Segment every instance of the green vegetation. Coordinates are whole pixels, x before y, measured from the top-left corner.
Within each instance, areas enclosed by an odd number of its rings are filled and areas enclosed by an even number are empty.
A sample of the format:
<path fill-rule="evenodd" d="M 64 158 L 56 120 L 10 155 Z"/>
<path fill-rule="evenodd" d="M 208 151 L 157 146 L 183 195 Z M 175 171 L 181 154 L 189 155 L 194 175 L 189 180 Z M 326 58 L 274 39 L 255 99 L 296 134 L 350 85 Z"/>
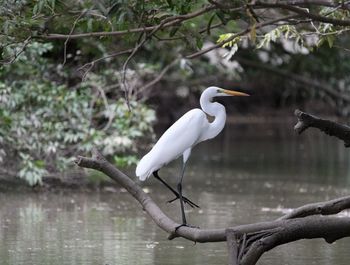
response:
<path fill-rule="evenodd" d="M 99 74 L 91 74 L 87 76 L 86 81 L 77 83 L 68 87 L 70 75 L 62 68 L 43 56 L 52 50 L 53 45 L 32 42 L 13 64 L 1 66 L 0 71 L 0 96 L 2 107 L 0 113 L 1 126 L 0 131 L 2 147 L 0 151 L 0 160 L 7 166 L 18 165 L 18 176 L 25 179 L 31 185 L 41 184 L 43 175 L 47 174 L 48 169 L 52 172 L 65 169 L 76 153 L 84 153 L 97 146 L 105 155 L 112 156 L 117 164 L 128 165 L 127 161 L 135 162 L 136 140 L 142 137 L 146 133 L 152 133 L 152 124 L 155 119 L 154 111 L 150 109 L 143 104 L 134 100 L 129 101 L 134 112 L 129 111 L 125 103 L 118 94 L 113 91 L 116 81 L 116 74 L 110 70 L 105 70 Z M 106 97 L 105 93 L 109 93 L 110 100 Z"/>
<path fill-rule="evenodd" d="M 1 0 L 0 5 L 0 113 L 0 160 L 8 168 L 13 168 L 14 174 L 27 180 L 30 185 L 40 184 L 42 175 L 64 169 L 76 153 L 89 151 L 95 146 L 120 165 L 127 166 L 137 161 L 135 154 L 141 138 L 152 136 L 152 124 L 156 117 L 150 106 L 156 106 L 172 119 L 178 114 L 171 110 L 173 105 L 178 109 L 192 101 L 190 97 L 206 86 L 213 84 L 228 87 L 237 86 L 255 95 L 251 101 L 254 106 L 262 104 L 258 96 L 264 96 L 264 106 L 277 107 L 295 104 L 302 105 L 314 100 L 341 115 L 348 115 L 350 111 L 350 61 L 348 48 L 350 23 L 350 3 L 341 1 L 179 1 L 164 0 L 154 1 L 96 0 L 76 1 L 52 0 L 19 1 Z"/>

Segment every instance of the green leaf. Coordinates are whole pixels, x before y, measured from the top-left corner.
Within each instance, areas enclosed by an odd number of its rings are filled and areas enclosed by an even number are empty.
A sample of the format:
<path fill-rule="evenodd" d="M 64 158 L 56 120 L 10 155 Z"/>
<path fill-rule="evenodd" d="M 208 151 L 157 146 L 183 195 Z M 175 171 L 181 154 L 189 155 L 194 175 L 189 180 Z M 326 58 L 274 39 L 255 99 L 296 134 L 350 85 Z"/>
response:
<path fill-rule="evenodd" d="M 335 37 L 333 34 L 328 35 L 326 36 L 329 47 L 332 48 L 334 43 Z"/>
<path fill-rule="evenodd" d="M 34 163 L 38 168 L 44 168 L 45 166 L 45 162 L 42 160 L 35 160 Z"/>
<path fill-rule="evenodd" d="M 33 10 L 33 15 L 37 15 L 38 11 L 38 3 L 34 5 Z"/>
<path fill-rule="evenodd" d="M 203 39 L 201 37 L 197 37 L 196 40 L 196 44 L 198 49 L 201 49 L 203 46 Z"/>
<path fill-rule="evenodd" d="M 227 34 L 222 34 L 220 35 L 218 41 L 217 39 L 217 43 L 223 43 L 222 47 L 231 47 L 235 44 L 239 42 L 242 39 L 240 38 L 242 37 L 238 36 L 229 41 L 228 40 L 232 38 L 232 37 L 236 35 L 232 33 L 225 33 Z"/>

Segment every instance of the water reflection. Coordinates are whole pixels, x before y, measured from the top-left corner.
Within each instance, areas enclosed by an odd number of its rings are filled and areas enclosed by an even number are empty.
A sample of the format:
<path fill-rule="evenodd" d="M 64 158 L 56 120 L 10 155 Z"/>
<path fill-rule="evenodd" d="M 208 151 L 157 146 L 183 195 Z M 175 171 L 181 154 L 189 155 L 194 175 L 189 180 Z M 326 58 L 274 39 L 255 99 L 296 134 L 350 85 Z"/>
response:
<path fill-rule="evenodd" d="M 228 126 L 220 137 L 213 141 L 201 144 L 193 150 L 184 185 L 185 191 L 189 198 L 200 204 L 201 209 L 187 209 L 189 222 L 205 228 L 224 227 L 234 225 L 274 219 L 293 208 L 305 203 L 330 199 L 348 194 L 350 182 L 348 163 L 349 157 L 348 151 L 336 140 L 311 131 L 301 136 L 296 136 L 289 129 L 293 125 L 277 126 L 260 126 L 256 125 Z M 38 265 L 55 264 L 80 265 L 113 264 L 157 264 L 161 265 L 174 264 L 226 264 L 226 243 L 200 244 L 196 245 L 183 239 L 168 241 L 165 233 L 155 226 L 134 200 L 126 193 L 75 193 L 58 194 L 0 194 L 0 254 L 1 264 L 34 264 Z M 321 240 L 300 241 L 273 250 L 265 255 L 259 264 L 273 265 L 288 264 L 317 264 L 348 265 L 350 257 L 348 249 L 350 239 L 343 239 L 331 245 L 326 244 Z M 153 179 L 143 184 L 168 215 L 180 221 L 180 211 L 178 203 L 168 205 L 164 202 L 173 196 Z M 173 183 L 177 174 L 180 164 L 176 162 L 159 172 Z"/>

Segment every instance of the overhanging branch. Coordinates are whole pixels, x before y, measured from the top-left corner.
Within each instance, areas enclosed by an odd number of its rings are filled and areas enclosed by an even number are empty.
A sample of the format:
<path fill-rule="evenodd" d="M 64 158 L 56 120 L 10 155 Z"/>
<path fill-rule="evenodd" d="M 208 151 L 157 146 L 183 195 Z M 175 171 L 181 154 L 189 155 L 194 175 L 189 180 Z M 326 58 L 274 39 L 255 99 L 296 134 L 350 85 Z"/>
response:
<path fill-rule="evenodd" d="M 299 110 L 295 110 L 295 115 L 298 119 L 298 121 L 294 128 L 295 131 L 300 134 L 307 129 L 311 127 L 316 128 L 327 134 L 327 135 L 334 136 L 344 141 L 345 147 L 350 147 L 350 127 L 346 125 L 337 123 L 333 121 L 328 120 L 319 118 L 313 115 L 303 112 Z"/>
<path fill-rule="evenodd" d="M 265 8 L 278 8 L 291 11 L 303 17 L 309 18 L 315 21 L 341 26 L 350 26 L 350 20 L 342 19 L 337 19 L 312 13 L 304 9 L 290 4 L 286 4 L 281 1 L 280 0 L 280 4 L 277 0 L 275 3 L 269 3 L 261 1 L 254 1 L 255 3 L 251 5 L 254 8 L 260 8 L 258 7 Z"/>
<path fill-rule="evenodd" d="M 130 29 L 126 30 L 118 31 L 109 31 L 93 32 L 74 34 L 66 35 L 68 34 L 50 34 L 38 36 L 38 37 L 46 39 L 74 39 L 90 37 L 94 37 L 121 36 L 134 33 L 153 32 L 151 31 L 167 28 L 183 22 L 184 21 L 200 16 L 210 11 L 215 9 L 216 7 L 212 5 L 208 5 L 189 14 L 168 17 L 161 21 L 159 25 L 150 26 Z"/>

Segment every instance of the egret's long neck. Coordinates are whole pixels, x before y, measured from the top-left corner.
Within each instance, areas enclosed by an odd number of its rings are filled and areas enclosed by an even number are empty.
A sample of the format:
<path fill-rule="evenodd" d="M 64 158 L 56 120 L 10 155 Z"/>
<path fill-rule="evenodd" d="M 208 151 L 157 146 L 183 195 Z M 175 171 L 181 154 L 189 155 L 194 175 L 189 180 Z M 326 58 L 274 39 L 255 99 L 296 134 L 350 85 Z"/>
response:
<path fill-rule="evenodd" d="M 203 111 L 209 115 L 215 117 L 214 121 L 209 124 L 209 130 L 205 132 L 203 136 L 204 140 L 210 139 L 214 137 L 220 133 L 224 127 L 226 119 L 226 114 L 225 107 L 219 103 L 217 102 L 212 102 L 212 98 L 214 97 L 208 93 L 203 93 L 200 99 L 200 104 Z"/>

